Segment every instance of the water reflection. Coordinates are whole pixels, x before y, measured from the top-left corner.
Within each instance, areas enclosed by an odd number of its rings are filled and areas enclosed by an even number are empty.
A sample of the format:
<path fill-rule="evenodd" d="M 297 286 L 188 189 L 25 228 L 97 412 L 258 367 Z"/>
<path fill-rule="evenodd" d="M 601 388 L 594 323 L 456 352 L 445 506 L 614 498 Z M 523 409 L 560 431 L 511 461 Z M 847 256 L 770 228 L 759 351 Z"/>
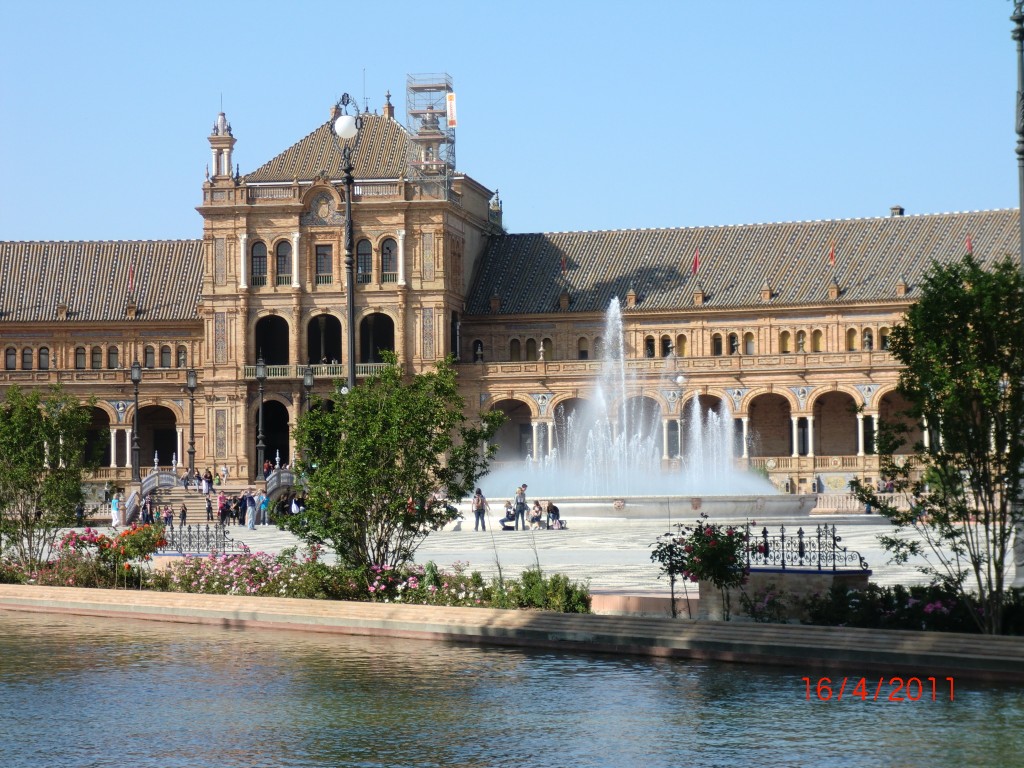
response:
<path fill-rule="evenodd" d="M 1016 764 L 1024 748 L 1019 723 L 1024 712 L 1024 694 L 1017 690 L 958 682 L 956 702 L 806 702 L 800 671 L 544 652 L 400 640 L 51 616 L 0 611 L 0 738 L 5 766 L 345 766 L 703 766 L 760 762 L 775 765 L 857 766 Z"/>

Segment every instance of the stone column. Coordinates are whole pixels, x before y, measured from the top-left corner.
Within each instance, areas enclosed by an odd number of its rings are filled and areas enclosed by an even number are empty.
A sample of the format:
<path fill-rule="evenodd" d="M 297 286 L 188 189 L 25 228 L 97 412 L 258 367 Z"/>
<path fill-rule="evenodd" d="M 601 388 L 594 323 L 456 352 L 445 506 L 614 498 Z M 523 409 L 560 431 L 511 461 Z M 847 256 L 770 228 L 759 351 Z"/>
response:
<path fill-rule="evenodd" d="M 749 458 L 749 448 L 748 444 L 749 434 L 749 417 L 746 416 L 741 417 L 742 433 L 742 458 L 746 459 Z"/>
<path fill-rule="evenodd" d="M 539 422 L 535 421 L 531 423 L 532 433 L 532 458 L 534 462 L 539 461 L 539 445 L 538 441 L 539 433 Z"/>
<path fill-rule="evenodd" d="M 856 416 L 857 420 L 857 456 L 865 456 L 864 437 L 864 414 L 859 412 Z"/>
<path fill-rule="evenodd" d="M 549 457 L 552 453 L 553 449 L 554 421 L 549 421 L 547 424 L 547 440 L 546 453 Z"/>
<path fill-rule="evenodd" d="M 120 430 L 112 428 L 110 430 L 110 447 L 111 457 L 109 466 L 112 468 L 117 468 L 117 435 Z"/>
<path fill-rule="evenodd" d="M 873 429 L 873 446 L 874 454 L 878 455 L 879 420 L 877 413 L 872 417 L 873 419 L 872 423 Z"/>
<path fill-rule="evenodd" d="M 814 417 L 812 413 L 807 416 L 808 430 L 808 457 L 814 457 Z"/>
<path fill-rule="evenodd" d="M 791 428 L 792 450 L 791 455 L 794 459 L 799 456 L 798 431 L 798 417 L 794 415 L 791 415 Z"/>
<path fill-rule="evenodd" d="M 127 427 L 123 430 L 126 437 L 126 467 L 132 467 L 132 427 Z M 142 460 L 140 450 L 140 464 Z M 142 468 L 140 465 L 140 471 L 141 473 Z"/>
<path fill-rule="evenodd" d="M 292 279 L 291 288 L 300 288 L 299 275 L 300 243 L 300 232 L 292 232 Z"/>
<path fill-rule="evenodd" d="M 662 422 L 662 459 L 665 460 L 669 459 L 668 447 L 669 445 L 669 419 L 665 418 Z"/>
<path fill-rule="evenodd" d="M 405 277 L 405 260 L 404 247 L 406 231 L 401 229 L 396 232 L 398 239 L 398 245 L 397 262 L 398 260 L 397 284 L 403 286 L 406 284 Z"/>
<path fill-rule="evenodd" d="M 183 460 L 183 427 L 176 427 L 177 437 L 177 458 L 179 466 L 183 465 L 183 464 L 187 466 L 187 458 Z"/>
<path fill-rule="evenodd" d="M 927 417 L 923 417 L 922 422 L 923 432 L 922 436 L 924 449 L 927 451 L 930 450 L 930 438 L 929 423 Z"/>
<path fill-rule="evenodd" d="M 239 235 L 239 288 L 244 289 L 248 288 L 247 270 L 247 240 L 248 236 L 245 232 Z"/>

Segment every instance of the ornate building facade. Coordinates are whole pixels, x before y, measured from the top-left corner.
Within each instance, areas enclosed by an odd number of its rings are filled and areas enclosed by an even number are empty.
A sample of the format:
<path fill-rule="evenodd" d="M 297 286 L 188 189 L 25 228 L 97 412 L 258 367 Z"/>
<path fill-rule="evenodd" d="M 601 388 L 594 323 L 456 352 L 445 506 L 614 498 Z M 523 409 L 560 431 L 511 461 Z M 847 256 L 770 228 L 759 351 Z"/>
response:
<path fill-rule="evenodd" d="M 591 398 L 604 351 L 604 315 L 613 300 L 620 302 L 631 392 L 647 430 L 657 430 L 666 467 L 678 463 L 692 398 L 703 411 L 726 408 L 736 422 L 735 460 L 765 470 L 780 489 L 796 492 L 842 490 L 852 477 L 877 477 L 874 443 L 879 419 L 895 418 L 906 405 L 896 390 L 898 367 L 887 349 L 889 333 L 917 294 L 930 261 L 959 258 L 970 240 L 979 259 L 994 259 L 1016 252 L 1019 214 L 1014 210 L 909 216 L 897 207 L 881 218 L 676 229 L 510 234 L 502 229 L 500 204 L 493 192 L 454 167 L 454 137 L 433 97 L 450 92 L 450 83 L 410 80 L 406 124 L 397 121 L 389 97 L 380 113 L 363 112 L 359 136 L 344 143 L 334 137 L 331 118 L 271 160 L 244 175 L 233 169 L 234 134 L 223 113 L 210 133 L 211 162 L 198 209 L 204 222 L 200 240 L 141 242 L 0 242 L 0 348 L 4 353 L 0 387 L 61 385 L 84 402 L 94 397 L 92 430 L 102 465 L 95 479 L 128 484 L 135 396 L 127 370 L 136 359 L 143 366 L 138 415 L 142 465 L 184 466 L 191 446 L 198 469 L 227 466 L 232 478 L 257 476 L 257 433 L 261 404 L 267 458 L 285 465 L 294 455 L 293 427 L 307 402 L 303 373 L 313 373 L 313 392 L 328 398 L 354 356 L 359 379 L 373 373 L 384 350 L 393 350 L 407 372 L 420 372 L 452 353 L 469 407 L 501 409 L 509 418 L 499 437 L 499 461 L 537 459 L 559 449 L 562 422 Z M 354 243 L 354 347 L 349 350 L 345 260 L 345 189 L 340 172 L 345 145 L 353 152 L 355 182 L 351 202 Z M 928 425 L 910 425 L 923 440 L 939 438 Z M 185 388 L 189 368 L 199 375 L 194 395 Z M 255 379 L 259 358 L 267 365 L 263 385 Z"/>

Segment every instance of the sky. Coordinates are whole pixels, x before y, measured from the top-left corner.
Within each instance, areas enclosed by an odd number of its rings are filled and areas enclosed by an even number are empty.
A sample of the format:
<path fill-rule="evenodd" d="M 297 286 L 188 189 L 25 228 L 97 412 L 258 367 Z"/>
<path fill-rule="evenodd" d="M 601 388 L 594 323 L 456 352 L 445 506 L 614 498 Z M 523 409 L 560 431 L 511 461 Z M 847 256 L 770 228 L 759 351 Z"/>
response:
<path fill-rule="evenodd" d="M 237 140 L 234 157 L 244 175 L 319 127 L 343 91 L 379 112 L 388 89 L 403 123 L 407 74 L 447 72 L 458 98 L 457 163 L 459 170 L 501 195 L 506 230 L 528 232 L 656 228 L 884 216 L 898 203 L 910 214 L 1018 207 L 1013 114 L 1017 72 L 1009 0 L 777 0 L 747 3 L 735 0 L 500 2 L 238 2 L 62 2 L 37 0 L 0 3 L 0 172 L 0 240 L 114 240 L 200 238 L 203 224 L 196 210 L 210 153 L 207 138 L 222 103 Z"/>

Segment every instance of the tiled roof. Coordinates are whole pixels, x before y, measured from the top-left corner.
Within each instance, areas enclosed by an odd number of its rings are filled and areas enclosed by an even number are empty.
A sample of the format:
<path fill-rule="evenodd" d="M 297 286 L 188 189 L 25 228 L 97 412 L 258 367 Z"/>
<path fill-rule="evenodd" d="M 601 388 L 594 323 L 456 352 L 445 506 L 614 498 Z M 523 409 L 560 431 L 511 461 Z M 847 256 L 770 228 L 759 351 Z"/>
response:
<path fill-rule="evenodd" d="M 203 266 L 201 239 L 165 241 L 33 242 L 0 242 L 0 322 L 51 322 L 57 320 L 57 305 L 63 302 L 67 307 L 69 322 L 124 321 L 131 273 L 139 321 L 197 320 L 197 306 L 201 293 Z"/>
<path fill-rule="evenodd" d="M 919 292 L 921 275 L 933 259 L 943 261 L 963 256 L 969 234 L 978 260 L 990 261 L 1020 252 L 1017 210 L 988 211 L 875 218 L 649 230 L 567 232 L 494 236 L 489 244 L 467 306 L 467 315 L 491 315 L 491 297 L 500 297 L 500 315 L 559 311 L 559 296 L 565 286 L 570 294 L 569 312 L 603 312 L 614 296 L 623 301 L 631 287 L 637 292 L 637 311 L 671 310 L 693 307 L 693 294 L 698 281 L 705 294 L 704 306 L 711 309 L 764 305 L 760 292 L 766 281 L 773 291 L 772 305 L 796 305 L 826 302 L 833 274 L 829 261 L 830 246 L 835 243 L 835 273 L 842 291 L 838 303 L 896 298 L 896 287 L 901 278 L 907 281 L 910 300 Z M 699 246 L 700 266 L 696 279 L 691 275 L 694 253 Z"/>
<path fill-rule="evenodd" d="M 245 182 L 277 182 L 290 183 L 296 178 L 300 181 L 311 181 L 325 170 L 331 178 L 339 178 L 342 159 L 328 121 L 279 155 L 245 176 Z M 356 142 L 353 176 L 360 179 L 387 179 L 400 178 L 405 175 L 408 142 L 405 129 L 395 120 L 381 115 L 362 113 L 363 125 L 357 138 L 349 141 Z"/>

